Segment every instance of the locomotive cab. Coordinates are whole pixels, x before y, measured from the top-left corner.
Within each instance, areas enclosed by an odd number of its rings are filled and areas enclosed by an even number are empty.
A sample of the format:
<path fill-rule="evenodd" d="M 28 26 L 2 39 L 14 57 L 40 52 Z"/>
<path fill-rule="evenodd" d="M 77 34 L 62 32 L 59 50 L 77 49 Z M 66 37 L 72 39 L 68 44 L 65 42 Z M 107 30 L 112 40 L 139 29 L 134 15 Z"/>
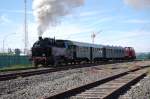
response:
<path fill-rule="evenodd" d="M 131 47 L 125 47 L 125 59 L 129 60 L 133 60 L 136 59 L 135 50 Z"/>

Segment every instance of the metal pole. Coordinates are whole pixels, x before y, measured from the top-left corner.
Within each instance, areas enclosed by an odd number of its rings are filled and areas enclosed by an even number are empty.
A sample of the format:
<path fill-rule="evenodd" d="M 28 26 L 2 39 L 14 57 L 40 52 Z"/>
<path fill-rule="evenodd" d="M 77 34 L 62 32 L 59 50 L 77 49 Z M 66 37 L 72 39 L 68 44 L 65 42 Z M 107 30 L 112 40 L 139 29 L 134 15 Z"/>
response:
<path fill-rule="evenodd" d="M 28 37 L 27 24 L 27 19 L 26 12 L 27 4 L 26 6 L 27 0 L 24 0 L 24 12 L 25 10 L 24 15 L 24 29 L 25 37 L 25 41 L 24 45 L 25 43 L 24 47 L 25 45 L 24 49 L 24 53 L 27 54 L 28 46 Z"/>

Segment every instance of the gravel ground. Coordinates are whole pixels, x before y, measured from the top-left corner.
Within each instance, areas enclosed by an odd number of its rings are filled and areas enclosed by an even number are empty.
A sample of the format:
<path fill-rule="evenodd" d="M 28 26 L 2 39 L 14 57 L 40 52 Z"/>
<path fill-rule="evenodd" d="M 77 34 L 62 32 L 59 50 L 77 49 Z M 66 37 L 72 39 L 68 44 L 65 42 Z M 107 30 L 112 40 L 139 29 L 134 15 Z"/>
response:
<path fill-rule="evenodd" d="M 100 70 L 96 68 L 86 68 L 82 69 L 77 69 L 65 71 L 57 72 L 46 74 L 39 75 L 27 77 L 25 78 L 20 78 L 12 80 L 6 81 L 1 81 L 0 84 L 0 98 L 3 99 L 35 99 L 49 96 L 66 90 L 69 89 L 86 84 L 103 78 L 107 76 L 112 76 L 110 75 L 118 73 L 124 71 L 124 69 L 119 69 L 119 72 L 118 71 L 118 69 L 110 69 Z"/>
<path fill-rule="evenodd" d="M 105 65 L 90 67 L 67 70 L 68 71 L 62 71 L 45 74 L 32 76 L 28 77 L 15 79 L 6 81 L 1 81 L 0 84 L 0 99 L 41 99 L 41 98 L 49 96 L 66 90 L 69 89 L 86 84 L 103 78 L 110 75 L 125 71 L 128 68 L 123 68 L 121 69 L 119 68 L 120 66 L 125 67 L 127 67 L 132 64 L 136 65 L 139 64 L 139 63 L 135 62 L 137 63 L 127 62 L 129 63 L 120 63 Z M 148 64 L 148 63 L 140 63 L 141 64 L 143 65 Z M 112 69 L 112 66 L 115 67 L 115 69 Z M 150 63 L 149 61 L 149 65 Z"/>
<path fill-rule="evenodd" d="M 123 95 L 118 98 L 121 99 L 150 99 L 150 75 L 148 76 L 147 76 L 138 83 L 136 85 L 132 86 L 130 90 L 128 91 L 126 91 L 128 92 Z"/>

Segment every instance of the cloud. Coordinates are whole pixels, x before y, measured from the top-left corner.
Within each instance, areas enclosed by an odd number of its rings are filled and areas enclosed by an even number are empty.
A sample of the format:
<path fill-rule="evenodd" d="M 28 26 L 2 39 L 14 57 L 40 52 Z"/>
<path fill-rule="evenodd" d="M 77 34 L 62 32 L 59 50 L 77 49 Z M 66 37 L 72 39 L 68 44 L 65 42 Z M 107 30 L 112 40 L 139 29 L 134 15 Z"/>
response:
<path fill-rule="evenodd" d="M 139 24 L 143 24 L 150 23 L 150 21 L 148 20 L 136 19 L 132 19 L 124 21 L 124 23 L 128 23 Z"/>
<path fill-rule="evenodd" d="M 125 4 L 126 4 L 136 9 L 139 9 L 150 8 L 150 0 L 124 0 Z"/>
<path fill-rule="evenodd" d="M 149 51 L 149 43 L 146 43 L 144 36 L 145 37 L 150 37 L 150 32 L 143 30 L 134 30 L 130 31 L 124 31 L 126 32 L 118 31 L 106 31 L 109 35 L 111 34 L 115 34 L 110 36 L 106 35 L 101 35 L 103 34 L 98 35 L 95 39 L 95 43 L 99 44 L 110 45 L 133 46 L 138 52 L 145 51 Z M 58 39 L 67 39 L 84 42 L 88 42 L 91 43 L 91 32 L 93 31 L 92 28 L 85 28 L 80 25 L 74 24 L 69 24 L 63 23 L 62 25 L 55 27 L 50 27 L 43 36 L 46 37 L 51 37 L 51 38 L 55 36 L 57 40 Z M 11 48 L 24 48 L 24 37 L 23 26 L 22 24 L 18 24 L 17 26 L 18 27 L 11 31 L 18 33 L 7 39 L 6 45 L 7 43 L 6 48 L 10 47 Z M 36 27 L 37 26 L 36 23 L 32 22 L 29 22 L 28 26 L 29 40 L 29 50 L 33 44 L 38 38 Z M 15 38 L 18 38 L 16 41 Z M 144 39 L 143 41 L 141 40 Z"/>
<path fill-rule="evenodd" d="M 121 40 L 121 41 L 126 39 L 134 39 L 134 38 L 136 39 L 136 38 L 138 38 L 138 37 L 150 36 L 150 32 L 142 29 L 131 30 L 131 31 L 108 31 L 109 32 L 109 34 L 112 34 L 115 33 L 116 35 L 112 35 L 112 36 L 107 37 L 109 39 L 113 41 L 118 41 Z M 116 36 L 117 35 L 117 36 Z"/>
<path fill-rule="evenodd" d="M 93 10 L 93 11 L 82 12 L 77 15 L 80 17 L 86 17 L 98 15 L 103 13 L 107 11 L 97 11 Z"/>
<path fill-rule="evenodd" d="M 3 14 L 4 15 L 0 15 L 0 25 L 3 25 L 11 22 L 11 21 L 8 17 L 7 15 Z"/>
<path fill-rule="evenodd" d="M 0 12 L 10 13 L 14 13 L 17 14 L 15 13 L 23 14 L 24 12 L 24 10 L 13 10 L 1 9 Z M 27 11 L 27 14 L 32 14 L 34 12 L 32 11 Z"/>
<path fill-rule="evenodd" d="M 56 39 L 66 39 L 75 40 L 79 40 L 79 38 L 77 37 L 83 36 L 82 41 L 84 41 L 86 35 L 90 37 L 90 33 L 93 31 L 92 28 L 88 29 L 81 26 L 80 25 L 72 24 L 63 23 L 63 24 L 56 27 L 49 27 L 47 31 L 44 33 L 43 37 L 48 37 L 53 38 L 55 35 Z M 13 29 L 15 30 L 10 30 L 14 33 L 15 33 L 17 34 L 13 35 L 13 38 L 10 37 L 8 41 L 5 43 L 7 43 L 6 48 L 10 47 L 11 48 L 17 48 L 15 47 L 23 49 L 24 47 L 24 26 L 20 23 L 21 24 L 16 24 L 16 28 Z M 30 49 L 34 42 L 38 39 L 38 35 L 36 27 L 37 27 L 37 24 L 34 22 L 29 22 L 28 25 L 28 35 L 29 45 L 29 49 Z M 16 41 L 15 38 L 18 38 Z M 13 46 L 12 44 L 13 42 Z"/>
<path fill-rule="evenodd" d="M 95 29 L 91 28 L 84 28 L 83 26 L 76 24 L 62 24 L 62 25 L 55 27 L 50 27 L 43 36 L 49 36 L 54 37 L 55 35 L 56 38 L 63 39 L 72 39 L 82 35 L 86 36 L 87 35 L 93 31 Z"/>
<path fill-rule="evenodd" d="M 110 36 L 103 35 L 105 36 L 97 36 L 95 41 L 99 43 L 97 44 L 112 45 L 122 46 L 124 47 L 129 46 L 134 47 L 137 52 L 142 52 L 146 51 L 146 52 L 150 51 L 149 47 L 150 49 L 149 42 L 150 32 L 145 30 L 133 30 L 129 31 L 106 31 L 110 33 L 107 34 L 115 34 Z"/>

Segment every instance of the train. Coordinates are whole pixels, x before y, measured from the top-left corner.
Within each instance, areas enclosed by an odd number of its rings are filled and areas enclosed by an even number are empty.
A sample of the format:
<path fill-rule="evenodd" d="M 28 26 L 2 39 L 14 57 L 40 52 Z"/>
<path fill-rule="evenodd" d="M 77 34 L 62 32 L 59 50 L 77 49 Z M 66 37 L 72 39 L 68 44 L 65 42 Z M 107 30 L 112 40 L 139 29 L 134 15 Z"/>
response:
<path fill-rule="evenodd" d="M 129 47 L 113 46 L 106 45 L 94 44 L 87 43 L 74 41 L 68 40 L 64 40 L 52 38 L 45 38 L 39 37 L 39 38 L 33 45 L 31 49 L 31 60 L 34 66 L 37 67 L 38 65 L 47 66 L 53 66 L 64 63 L 72 63 L 87 62 L 91 62 L 108 61 L 127 60 L 132 60 L 136 59 L 135 51 L 133 47 Z"/>

